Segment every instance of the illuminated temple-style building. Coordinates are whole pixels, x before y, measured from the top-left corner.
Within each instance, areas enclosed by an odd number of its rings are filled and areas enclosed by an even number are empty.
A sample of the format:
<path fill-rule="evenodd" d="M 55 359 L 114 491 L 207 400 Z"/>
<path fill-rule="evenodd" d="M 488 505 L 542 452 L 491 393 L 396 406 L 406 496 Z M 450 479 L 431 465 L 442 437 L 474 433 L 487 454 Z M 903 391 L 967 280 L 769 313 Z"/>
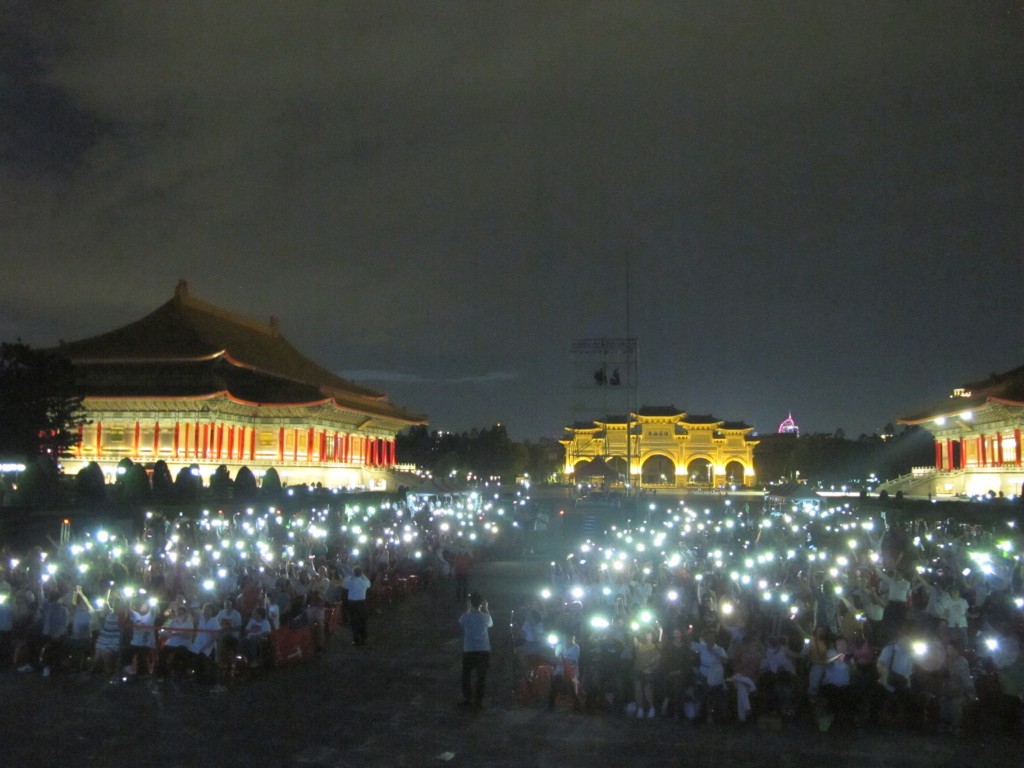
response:
<path fill-rule="evenodd" d="M 258 476 L 272 466 L 288 485 L 321 483 L 332 488 L 386 488 L 390 467 L 396 464 L 395 437 L 400 430 L 426 420 L 391 403 L 385 396 L 339 377 L 302 355 L 281 335 L 275 318 L 265 324 L 193 298 L 182 280 L 172 299 L 135 323 L 95 337 L 60 345 L 58 351 L 72 361 L 88 418 L 76 456 L 83 462 L 96 461 L 109 479 L 123 457 L 148 466 L 162 459 L 175 477 L 180 468 L 196 464 L 207 479 L 219 465 L 226 465 L 233 477 L 245 465 Z"/>
<path fill-rule="evenodd" d="M 726 422 L 710 416 L 690 415 L 673 406 L 643 406 L 628 419 L 623 415 L 589 423 L 578 423 L 566 428 L 569 437 L 560 441 L 565 447 L 565 474 L 577 482 L 593 482 L 610 485 L 621 485 L 625 480 L 627 456 L 630 464 L 631 484 L 635 487 L 662 488 L 696 486 L 752 485 L 756 482 L 753 453 L 758 441 L 752 438 L 753 427 L 739 422 Z M 631 438 L 627 444 L 627 427 Z"/>
<path fill-rule="evenodd" d="M 935 441 L 935 466 L 915 468 L 910 474 L 883 486 L 891 493 L 899 489 L 908 495 L 931 495 L 936 496 L 1002 494 L 1006 496 L 1020 495 L 1024 476 L 1024 454 L 1022 450 L 1022 431 L 1024 427 L 1024 365 L 1008 372 L 992 376 L 986 380 L 956 388 L 949 397 L 914 414 L 899 419 L 900 423 L 920 426 L 932 434 Z"/>

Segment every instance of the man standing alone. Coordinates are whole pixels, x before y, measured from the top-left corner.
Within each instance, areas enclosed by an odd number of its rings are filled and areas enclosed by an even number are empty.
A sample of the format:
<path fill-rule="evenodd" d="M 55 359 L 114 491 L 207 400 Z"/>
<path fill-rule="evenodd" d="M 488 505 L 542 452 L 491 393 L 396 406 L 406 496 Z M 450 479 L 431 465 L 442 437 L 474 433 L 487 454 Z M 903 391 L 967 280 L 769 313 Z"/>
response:
<path fill-rule="evenodd" d="M 353 641 L 353 645 L 362 646 L 366 644 L 367 636 L 367 615 L 366 598 L 367 592 L 371 585 L 370 580 L 364 575 L 360 566 L 356 566 L 353 570 L 352 574 L 343 580 L 341 586 L 347 593 L 347 605 Z"/>
<path fill-rule="evenodd" d="M 467 609 L 460 617 L 459 622 L 463 629 L 462 686 L 463 699 L 461 706 L 479 709 L 482 705 L 491 649 L 488 630 L 493 626 L 493 620 L 488 611 L 487 602 L 480 593 L 475 592 L 469 595 Z M 474 671 L 476 678 L 475 691 L 472 684 Z"/>

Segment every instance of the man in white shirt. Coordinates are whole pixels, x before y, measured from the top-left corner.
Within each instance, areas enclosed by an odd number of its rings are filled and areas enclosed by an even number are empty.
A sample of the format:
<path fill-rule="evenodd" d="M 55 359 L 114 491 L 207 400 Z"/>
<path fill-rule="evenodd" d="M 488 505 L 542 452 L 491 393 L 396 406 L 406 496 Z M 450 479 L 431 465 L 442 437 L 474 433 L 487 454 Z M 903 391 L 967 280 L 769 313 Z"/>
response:
<path fill-rule="evenodd" d="M 241 615 L 235 608 L 231 597 L 224 600 L 222 611 L 217 613 L 216 618 L 220 631 L 217 641 L 217 660 L 220 665 L 226 663 L 229 654 L 233 653 L 237 646 L 242 627 L 242 620 Z"/>
<path fill-rule="evenodd" d="M 888 643 L 881 651 L 877 663 L 879 682 L 893 701 L 897 720 L 904 721 L 916 712 L 911 687 L 911 679 L 914 669 L 913 651 L 909 637 L 905 629 L 899 632 L 897 640 Z"/>
<path fill-rule="evenodd" d="M 214 682 L 213 656 L 220 631 L 220 624 L 215 613 L 215 606 L 211 603 L 206 603 L 203 607 L 202 613 L 197 623 L 195 637 L 189 649 L 192 654 L 197 678 L 204 682 Z"/>
<path fill-rule="evenodd" d="M 362 646 L 366 644 L 367 638 L 367 615 L 366 600 L 367 592 L 371 585 L 370 580 L 364 575 L 361 566 L 355 566 L 351 575 L 346 577 L 342 582 L 342 588 L 346 591 L 347 597 L 345 604 L 348 613 L 350 626 L 352 633 L 353 645 Z"/>

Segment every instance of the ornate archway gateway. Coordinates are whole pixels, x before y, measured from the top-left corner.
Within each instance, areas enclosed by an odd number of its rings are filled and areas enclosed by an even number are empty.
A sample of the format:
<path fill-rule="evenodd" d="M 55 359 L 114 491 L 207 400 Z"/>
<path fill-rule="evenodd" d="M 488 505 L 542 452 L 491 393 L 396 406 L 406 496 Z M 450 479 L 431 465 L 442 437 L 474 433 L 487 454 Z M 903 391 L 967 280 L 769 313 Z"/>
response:
<path fill-rule="evenodd" d="M 639 485 L 686 487 L 696 485 L 718 487 L 730 484 L 751 486 L 755 483 L 753 451 L 758 442 L 751 427 L 741 422 L 725 421 L 710 415 L 693 415 L 672 406 L 645 406 L 632 413 L 608 417 L 590 422 L 579 422 L 566 428 L 567 436 L 560 441 L 565 448 L 565 474 L 571 476 L 578 461 L 600 456 L 619 472 L 619 466 L 611 462 L 622 462 L 621 479 L 626 481 L 625 462 L 629 463 L 629 477 Z"/>

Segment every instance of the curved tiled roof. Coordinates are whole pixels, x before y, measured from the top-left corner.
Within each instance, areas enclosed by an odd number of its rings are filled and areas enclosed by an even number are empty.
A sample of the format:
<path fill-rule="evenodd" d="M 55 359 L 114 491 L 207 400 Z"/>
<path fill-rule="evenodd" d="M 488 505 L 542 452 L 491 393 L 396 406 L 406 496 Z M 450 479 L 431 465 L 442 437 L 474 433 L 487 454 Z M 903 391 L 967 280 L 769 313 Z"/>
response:
<path fill-rule="evenodd" d="M 718 425 L 723 422 L 710 414 L 702 415 L 688 414 L 681 421 L 682 423 L 692 425 L 702 425 L 707 426 Z"/>
<path fill-rule="evenodd" d="M 925 407 L 915 413 L 899 418 L 899 422 L 907 424 L 919 424 L 939 417 L 950 416 L 969 410 L 976 410 L 988 404 L 1024 405 L 1024 365 L 1001 374 L 993 374 L 989 378 L 960 387 L 949 397 Z"/>
<path fill-rule="evenodd" d="M 338 376 L 301 354 L 281 335 L 274 319 L 268 325 L 191 297 L 183 280 L 172 299 L 146 316 L 123 327 L 97 336 L 62 344 L 58 351 L 73 362 L 86 396 L 125 397 L 163 394 L 197 396 L 223 390 L 242 400 L 263 404 L 309 403 L 333 399 L 340 407 L 422 424 L 426 417 L 408 412 L 389 402 L 386 396 Z"/>
<path fill-rule="evenodd" d="M 674 405 L 664 406 L 655 406 L 643 405 L 637 412 L 637 416 L 666 417 L 675 417 L 684 415 L 685 411 L 678 409 Z"/>

